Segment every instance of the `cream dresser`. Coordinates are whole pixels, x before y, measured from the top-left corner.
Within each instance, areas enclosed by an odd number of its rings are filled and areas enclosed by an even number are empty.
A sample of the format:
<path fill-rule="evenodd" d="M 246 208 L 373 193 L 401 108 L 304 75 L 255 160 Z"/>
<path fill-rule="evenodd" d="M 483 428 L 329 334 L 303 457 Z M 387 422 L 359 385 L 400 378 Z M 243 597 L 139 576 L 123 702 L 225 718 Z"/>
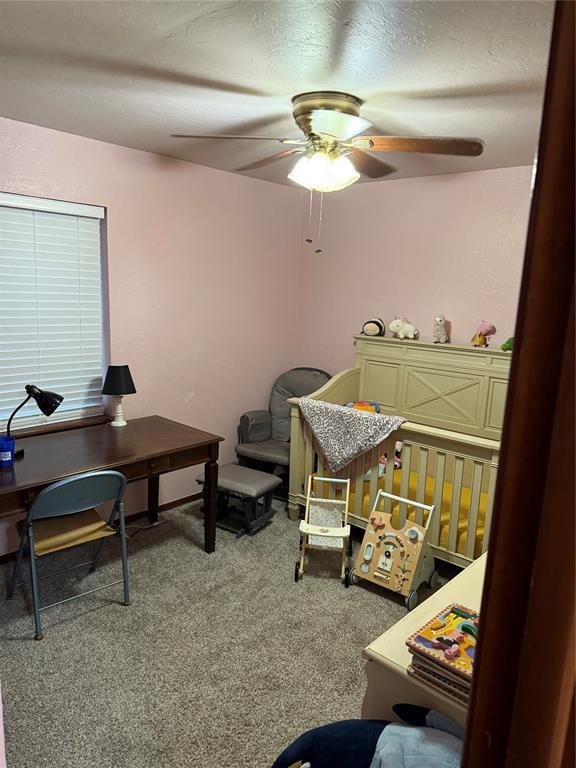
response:
<path fill-rule="evenodd" d="M 397 720 L 391 708 L 395 703 L 411 703 L 439 710 L 463 726 L 466 718 L 466 707 L 457 703 L 408 674 L 407 668 L 412 658 L 405 643 L 406 638 L 416 631 L 436 614 L 451 603 L 460 603 L 474 611 L 480 608 L 487 554 L 484 554 L 368 646 L 363 652 L 366 662 L 367 687 L 362 708 L 362 717 L 366 719 L 374 718 L 378 719 Z"/>

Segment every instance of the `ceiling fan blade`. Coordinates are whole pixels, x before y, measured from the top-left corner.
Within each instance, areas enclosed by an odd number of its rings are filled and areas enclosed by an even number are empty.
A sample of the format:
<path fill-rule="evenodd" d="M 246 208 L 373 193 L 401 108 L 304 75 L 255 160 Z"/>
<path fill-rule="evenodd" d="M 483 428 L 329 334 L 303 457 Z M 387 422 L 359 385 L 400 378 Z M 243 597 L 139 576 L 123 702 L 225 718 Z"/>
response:
<path fill-rule="evenodd" d="M 334 2 L 329 5 L 329 11 L 328 16 L 330 41 L 328 55 L 326 62 L 326 76 L 330 77 L 340 70 L 345 61 L 346 54 L 354 36 L 353 26 L 359 3 L 355 0 L 351 2 Z"/>
<path fill-rule="evenodd" d="M 478 156 L 482 154 L 484 149 L 484 144 L 481 139 L 473 138 L 409 137 L 388 136 L 360 136 L 350 142 L 352 146 L 358 149 L 371 151 L 408 152 L 470 156 Z"/>
<path fill-rule="evenodd" d="M 251 136 L 236 134 L 171 134 L 171 138 L 211 139 L 223 139 L 246 140 L 277 141 L 277 142 L 291 141 L 276 137 L 258 136 Z"/>
<path fill-rule="evenodd" d="M 105 57 L 86 51 L 78 53 L 46 47 L 30 46 L 14 43 L 1 49 L 4 56 L 29 61 L 47 61 L 69 69 L 86 72 L 97 75 L 105 74 L 117 79 L 122 78 L 136 82 L 143 80 L 188 86 L 192 88 L 204 89 L 249 96 L 268 96 L 271 95 L 263 90 L 228 81 L 208 77 L 184 71 L 179 71 L 161 67 L 144 61 L 134 62 L 127 59 L 116 59 Z"/>
<path fill-rule="evenodd" d="M 368 128 L 372 125 L 368 120 L 341 112 L 328 109 L 312 110 L 311 117 L 311 131 L 315 134 L 324 134 L 333 136 L 341 141 L 347 141 Z"/>
<path fill-rule="evenodd" d="M 545 83 L 540 77 L 527 80 L 516 79 L 492 83 L 474 83 L 440 88 L 419 90 L 387 91 L 372 93 L 367 96 L 367 101 L 372 108 L 377 104 L 387 104 L 409 100 L 425 100 L 436 99 L 440 100 L 459 99 L 465 100 L 495 97 L 505 97 L 525 94 L 538 93 L 543 90 Z"/>
<path fill-rule="evenodd" d="M 350 157 L 357 171 L 370 178 L 382 178 L 396 172 L 396 168 L 365 152 L 358 150 L 353 150 Z"/>
<path fill-rule="evenodd" d="M 545 80 L 534 78 L 529 80 L 513 80 L 496 83 L 487 83 L 426 90 L 407 93 L 406 97 L 410 99 L 451 99 L 460 98 L 467 99 L 497 96 L 506 97 L 512 95 L 527 93 L 537 93 L 545 87 Z"/>
<path fill-rule="evenodd" d="M 248 164 L 234 170 L 237 172 L 242 172 L 263 167 L 269 164 L 304 152 L 305 148 L 297 148 L 295 149 L 289 149 Z"/>

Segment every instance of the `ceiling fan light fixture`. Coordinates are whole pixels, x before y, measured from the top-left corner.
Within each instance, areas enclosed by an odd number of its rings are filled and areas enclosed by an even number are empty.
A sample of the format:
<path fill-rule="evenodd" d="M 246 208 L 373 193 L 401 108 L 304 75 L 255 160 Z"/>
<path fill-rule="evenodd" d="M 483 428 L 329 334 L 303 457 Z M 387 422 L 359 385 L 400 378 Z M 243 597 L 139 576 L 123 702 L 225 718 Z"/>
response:
<path fill-rule="evenodd" d="M 348 157 L 344 155 L 340 155 L 332 161 L 332 189 L 329 191 L 338 191 L 347 187 L 354 183 L 360 179 L 360 175 Z"/>
<path fill-rule="evenodd" d="M 330 191 L 332 179 L 332 160 L 329 154 L 325 151 L 316 151 L 310 159 L 309 168 L 310 177 L 312 180 L 314 189 L 318 191 Z"/>
<path fill-rule="evenodd" d="M 332 156 L 325 151 L 317 151 L 310 157 L 303 157 L 295 165 L 288 178 L 307 189 L 323 192 L 339 191 L 357 181 L 361 177 L 348 158 L 342 155 Z"/>
<path fill-rule="evenodd" d="M 304 156 L 298 160 L 288 177 L 289 179 L 302 186 L 310 190 L 314 190 L 313 178 L 310 169 L 310 158 Z"/>

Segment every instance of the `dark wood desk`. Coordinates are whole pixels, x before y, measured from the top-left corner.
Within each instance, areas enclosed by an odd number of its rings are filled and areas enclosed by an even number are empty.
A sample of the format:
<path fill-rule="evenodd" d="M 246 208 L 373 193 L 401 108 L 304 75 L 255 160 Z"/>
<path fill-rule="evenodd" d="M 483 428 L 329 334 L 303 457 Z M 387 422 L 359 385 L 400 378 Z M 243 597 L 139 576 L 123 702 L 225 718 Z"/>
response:
<path fill-rule="evenodd" d="M 0 517 L 19 511 L 25 511 L 36 493 L 54 481 L 82 472 L 105 469 L 116 469 L 122 472 L 129 482 L 146 479 L 148 483 L 148 515 L 151 522 L 158 520 L 159 496 L 159 476 L 168 472 L 204 463 L 205 552 L 211 553 L 215 548 L 217 480 L 219 443 L 224 438 L 157 416 L 152 416 L 129 421 L 127 427 L 117 428 L 104 424 L 17 439 L 17 449 L 24 449 L 24 457 L 9 468 L 0 468 Z"/>

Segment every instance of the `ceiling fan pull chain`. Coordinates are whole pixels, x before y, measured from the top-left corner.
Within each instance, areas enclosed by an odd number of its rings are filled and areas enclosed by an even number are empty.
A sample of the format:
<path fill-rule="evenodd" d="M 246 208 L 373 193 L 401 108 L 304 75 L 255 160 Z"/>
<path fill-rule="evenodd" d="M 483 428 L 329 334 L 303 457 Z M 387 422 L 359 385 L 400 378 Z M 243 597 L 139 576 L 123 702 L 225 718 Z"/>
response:
<path fill-rule="evenodd" d="M 305 240 L 306 244 L 311 245 L 313 241 L 311 237 L 312 229 L 312 219 L 313 197 L 313 189 L 310 189 L 309 198 L 309 206 L 308 227 L 308 231 L 309 235 Z"/>
<path fill-rule="evenodd" d="M 323 205 L 323 192 L 321 192 L 320 195 L 319 216 L 318 219 L 318 243 L 320 246 L 321 238 L 322 223 Z M 323 248 L 319 247 L 315 249 L 315 253 L 318 254 L 322 253 L 322 249 Z"/>

